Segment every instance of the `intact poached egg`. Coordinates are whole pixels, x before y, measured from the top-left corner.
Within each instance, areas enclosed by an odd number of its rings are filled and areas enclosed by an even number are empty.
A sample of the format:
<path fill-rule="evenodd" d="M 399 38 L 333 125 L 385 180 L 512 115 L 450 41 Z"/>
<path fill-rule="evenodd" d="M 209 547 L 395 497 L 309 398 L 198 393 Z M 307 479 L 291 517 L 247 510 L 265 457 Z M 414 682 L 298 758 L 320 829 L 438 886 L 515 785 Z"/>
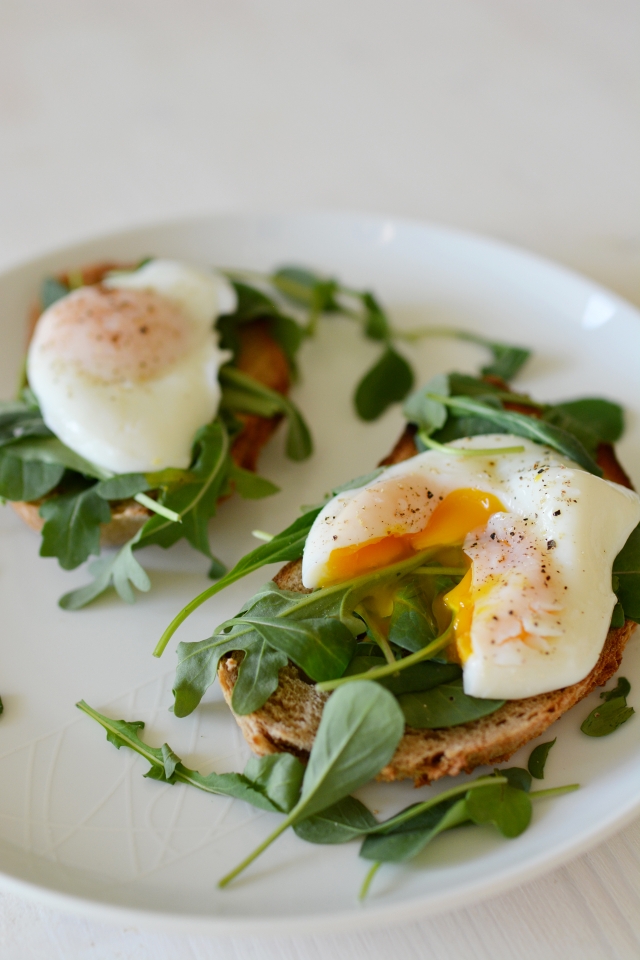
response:
<path fill-rule="evenodd" d="M 469 456 L 430 450 L 386 469 L 382 475 L 359 488 L 340 493 L 327 503 L 312 526 L 303 552 L 302 579 L 308 589 L 343 582 L 425 551 L 425 561 L 469 567 L 461 582 L 443 597 L 455 644 L 451 652 L 462 664 L 465 693 L 482 698 L 518 699 L 560 688 L 581 681 L 596 664 L 607 634 L 616 599 L 611 583 L 613 561 L 640 520 L 640 499 L 635 492 L 591 474 L 549 448 L 518 437 L 498 433 L 453 441 L 451 448 L 489 449 L 518 446 L 525 452 Z M 379 612 L 390 616 L 391 608 Z"/>
<path fill-rule="evenodd" d="M 235 292 L 224 276 L 171 260 L 155 259 L 133 271 L 113 272 L 98 285 L 81 287 L 56 302 L 39 317 L 28 352 L 27 369 L 29 383 L 38 400 L 46 424 L 60 440 L 85 459 L 113 473 L 152 472 L 168 467 L 188 468 L 195 432 L 215 416 L 220 400 L 219 369 L 229 356 L 219 348 L 214 322 L 219 314 L 234 310 Z"/>

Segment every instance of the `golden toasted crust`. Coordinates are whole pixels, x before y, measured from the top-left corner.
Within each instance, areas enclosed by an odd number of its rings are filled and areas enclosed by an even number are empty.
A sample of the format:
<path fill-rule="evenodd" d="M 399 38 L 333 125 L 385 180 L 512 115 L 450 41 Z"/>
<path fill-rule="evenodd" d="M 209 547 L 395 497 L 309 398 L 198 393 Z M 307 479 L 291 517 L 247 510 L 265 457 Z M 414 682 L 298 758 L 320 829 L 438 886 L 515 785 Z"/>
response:
<path fill-rule="evenodd" d="M 287 394 L 290 384 L 290 377 L 287 359 L 280 345 L 270 336 L 267 323 L 262 320 L 256 320 L 242 325 L 239 334 L 240 348 L 236 364 L 240 370 L 272 389 L 283 394 Z M 265 418 L 254 415 L 237 414 L 237 418 L 243 425 L 241 432 L 235 438 L 230 453 L 235 463 L 245 469 L 255 471 L 259 453 L 279 424 L 281 417 Z M 152 513 L 132 499 L 111 503 L 111 521 L 101 525 L 101 546 L 112 547 L 121 546 L 134 536 Z M 38 512 L 43 500 L 28 502 L 11 502 L 12 507 L 25 523 L 35 531 L 40 532 L 45 522 Z M 129 266 L 109 261 L 84 267 L 82 271 L 84 282 L 88 284 L 99 283 L 108 271 Z M 42 307 L 34 306 L 29 321 L 29 340 Z M 67 282 L 68 278 L 66 274 L 59 276 L 62 281 Z"/>
<path fill-rule="evenodd" d="M 418 787 L 447 775 L 454 776 L 483 764 L 505 762 L 523 745 L 540 735 L 556 720 L 598 686 L 605 684 L 619 668 L 624 649 L 636 625 L 628 620 L 622 627 L 609 631 L 599 660 L 587 677 L 574 685 L 533 697 L 507 702 L 493 714 L 452 728 L 436 730 L 420 730 L 408 727 L 391 761 L 379 774 L 378 780 L 391 781 L 411 778 Z M 322 692 L 292 663 L 280 671 L 278 688 L 260 709 L 249 715 L 234 715 L 250 748 L 259 755 L 288 751 L 302 759 L 308 758 L 328 694 Z M 231 706 L 231 698 L 243 653 L 236 653 L 222 660 L 218 669 L 218 676 L 226 702 Z M 612 446 L 602 444 L 598 452 L 598 461 L 607 478 L 631 487 L 631 483 L 617 461 Z M 308 594 L 301 581 L 301 560 L 286 563 L 273 580 L 282 589 Z M 382 465 L 398 463 L 418 453 L 414 441 L 415 428 L 409 425 Z"/>

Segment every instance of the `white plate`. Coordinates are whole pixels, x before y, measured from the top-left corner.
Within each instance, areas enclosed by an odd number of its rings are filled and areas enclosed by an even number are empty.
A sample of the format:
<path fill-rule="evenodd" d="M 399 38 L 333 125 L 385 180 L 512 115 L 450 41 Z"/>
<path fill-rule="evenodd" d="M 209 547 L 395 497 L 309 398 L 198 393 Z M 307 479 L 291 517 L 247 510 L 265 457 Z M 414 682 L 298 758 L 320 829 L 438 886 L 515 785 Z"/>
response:
<path fill-rule="evenodd" d="M 38 539 L 6 508 L 0 512 L 0 588 L 3 617 L 0 687 L 6 710 L 0 724 L 0 863 L 2 887 L 61 907 L 124 923 L 145 923 L 206 932 L 242 933 L 344 930 L 409 919 L 500 891 L 572 857 L 629 820 L 640 806 L 640 721 L 635 718 L 606 740 L 581 736 L 578 726 L 598 698 L 596 693 L 552 728 L 559 741 L 549 756 L 545 786 L 576 781 L 583 785 L 577 794 L 536 804 L 533 826 L 517 840 L 505 841 L 489 828 L 464 828 L 437 839 L 417 861 L 402 867 L 385 866 L 378 874 L 367 906 L 359 907 L 355 897 L 366 868 L 354 845 L 318 848 L 286 834 L 229 889 L 219 892 L 215 881 L 266 836 L 278 819 L 237 802 L 143 779 L 144 761 L 107 743 L 102 730 L 73 707 L 80 697 L 112 716 L 145 720 L 150 743 L 168 741 L 189 766 L 205 771 L 241 770 L 249 754 L 217 688 L 191 717 L 179 721 L 169 711 L 175 644 L 159 662 L 150 655 L 158 635 L 177 610 L 205 586 L 206 563 L 186 547 L 145 551 L 154 589 L 131 608 L 111 597 L 79 613 L 65 613 L 55 605 L 60 594 L 87 580 L 86 571 L 62 572 L 54 560 L 38 558 Z M 101 258 L 134 258 L 151 254 L 264 270 L 291 260 L 338 274 L 351 285 L 374 288 L 398 323 L 450 323 L 535 348 L 535 353 L 518 384 L 546 400 L 585 394 L 611 396 L 633 411 L 620 456 L 636 481 L 640 480 L 638 408 L 639 313 L 616 296 L 561 268 L 495 242 L 429 226 L 355 216 L 212 217 L 118 234 L 74 246 L 14 270 L 0 278 L 0 396 L 11 397 L 21 360 L 26 312 L 44 274 Z M 357 422 L 349 402 L 355 382 L 377 352 L 343 320 L 326 320 L 316 341 L 305 345 L 301 359 L 303 379 L 294 396 L 310 420 L 317 452 L 305 465 L 284 460 L 280 435 L 262 456 L 261 471 L 281 485 L 282 493 L 264 502 L 231 501 L 223 506 L 213 528 L 215 551 L 230 564 L 253 545 L 250 529 L 278 530 L 334 484 L 365 472 L 390 448 L 403 423 L 398 408 L 371 426 Z M 412 350 L 421 379 L 452 368 L 474 371 L 485 357 L 477 347 L 444 340 L 427 340 Z M 272 573 L 263 570 L 200 609 L 179 632 L 182 640 L 203 639 Z M 443 786 L 415 791 L 405 784 L 368 786 L 361 794 L 383 816 Z M 636 641 L 627 652 L 623 672 L 639 690 L 640 656 Z M 525 763 L 529 747 L 515 761 Z"/>

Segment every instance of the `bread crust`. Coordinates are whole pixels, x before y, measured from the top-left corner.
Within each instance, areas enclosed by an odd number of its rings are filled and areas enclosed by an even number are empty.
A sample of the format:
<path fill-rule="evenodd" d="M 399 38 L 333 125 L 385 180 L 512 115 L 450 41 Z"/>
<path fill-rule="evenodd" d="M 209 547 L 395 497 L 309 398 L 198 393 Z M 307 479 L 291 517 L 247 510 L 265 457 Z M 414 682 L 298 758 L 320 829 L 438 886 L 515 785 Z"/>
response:
<path fill-rule="evenodd" d="M 637 624 L 627 620 L 622 627 L 609 631 L 601 654 L 593 670 L 580 682 L 558 690 L 519 700 L 508 701 L 494 713 L 469 723 L 439 730 L 417 729 L 408 726 L 392 760 L 380 773 L 376 779 L 387 782 L 411 778 L 418 787 L 447 776 L 469 773 L 477 766 L 506 761 L 521 747 L 544 732 L 548 727 L 598 686 L 604 685 L 619 668 L 624 650 Z M 329 694 L 320 691 L 294 664 L 290 663 L 280 672 L 278 688 L 260 709 L 249 715 L 234 715 L 249 746 L 258 755 L 287 752 L 307 760 Z M 218 677 L 225 700 L 231 709 L 231 698 L 243 653 L 234 653 L 219 662 Z M 601 443 L 597 458 L 606 478 L 630 487 L 631 483 L 619 464 L 611 445 Z M 301 559 L 286 564 L 273 579 L 281 589 L 309 594 L 301 579 Z M 409 425 L 381 466 L 405 461 L 418 452 L 414 442 L 415 428 Z"/>
<path fill-rule="evenodd" d="M 237 360 L 237 368 L 278 393 L 287 394 L 290 384 L 290 376 L 287 358 L 279 344 L 270 336 L 267 321 L 256 320 L 242 325 L 239 331 L 240 347 Z M 256 415 L 236 414 L 237 419 L 242 423 L 242 431 L 235 437 L 230 454 L 236 465 L 255 472 L 259 453 L 279 424 L 281 417 L 265 418 Z M 151 516 L 151 512 L 132 499 L 111 502 L 111 521 L 101 525 L 100 544 L 104 547 L 118 547 L 130 540 Z M 33 530 L 41 532 L 45 520 L 38 514 L 43 499 L 29 502 L 15 501 L 10 503 L 20 518 Z M 109 270 L 128 268 L 132 266 L 108 262 L 102 262 L 83 267 L 82 274 L 86 284 L 99 284 Z M 33 332 L 42 307 L 33 307 L 29 320 L 29 341 Z M 68 274 L 61 274 L 59 280 L 68 283 Z"/>
<path fill-rule="evenodd" d="M 523 745 L 542 734 L 551 724 L 597 687 L 605 684 L 619 668 L 625 647 L 637 624 L 628 620 L 622 627 L 609 631 L 600 658 L 591 672 L 580 682 L 558 690 L 519 700 L 508 701 L 494 713 L 469 723 L 438 730 L 415 729 L 408 726 L 392 760 L 379 774 L 378 780 L 393 781 L 411 778 L 417 786 L 472 770 L 479 765 L 506 761 Z M 234 715 L 250 748 L 259 755 L 288 751 L 302 759 L 308 758 L 328 694 L 321 691 L 293 663 L 280 671 L 278 688 L 260 709 L 249 715 Z M 242 657 L 239 652 L 220 661 L 218 677 L 227 704 L 231 707 L 231 698 Z M 282 589 L 293 590 L 300 573 L 300 560 L 285 566 L 274 580 Z"/>

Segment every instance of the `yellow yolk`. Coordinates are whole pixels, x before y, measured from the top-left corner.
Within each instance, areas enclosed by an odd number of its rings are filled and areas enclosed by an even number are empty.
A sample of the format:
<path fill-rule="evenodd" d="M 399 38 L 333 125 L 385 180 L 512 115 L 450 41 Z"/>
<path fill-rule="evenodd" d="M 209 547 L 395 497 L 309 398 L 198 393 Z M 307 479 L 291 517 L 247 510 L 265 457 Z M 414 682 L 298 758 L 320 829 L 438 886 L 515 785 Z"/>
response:
<path fill-rule="evenodd" d="M 472 592 L 472 572 L 470 568 L 462 581 L 442 598 L 444 605 L 453 615 L 452 629 L 453 629 L 456 657 L 463 665 L 472 653 L 471 630 L 475 601 Z"/>
<path fill-rule="evenodd" d="M 496 496 L 476 489 L 467 488 L 453 491 L 442 500 L 432 513 L 424 529 L 418 533 L 408 534 L 396 534 L 371 539 L 366 542 L 342 547 L 332 551 L 327 562 L 326 584 L 340 583 L 400 561 L 431 547 L 450 547 L 461 546 L 468 532 L 485 525 L 494 513 L 505 511 L 504 506 Z"/>

